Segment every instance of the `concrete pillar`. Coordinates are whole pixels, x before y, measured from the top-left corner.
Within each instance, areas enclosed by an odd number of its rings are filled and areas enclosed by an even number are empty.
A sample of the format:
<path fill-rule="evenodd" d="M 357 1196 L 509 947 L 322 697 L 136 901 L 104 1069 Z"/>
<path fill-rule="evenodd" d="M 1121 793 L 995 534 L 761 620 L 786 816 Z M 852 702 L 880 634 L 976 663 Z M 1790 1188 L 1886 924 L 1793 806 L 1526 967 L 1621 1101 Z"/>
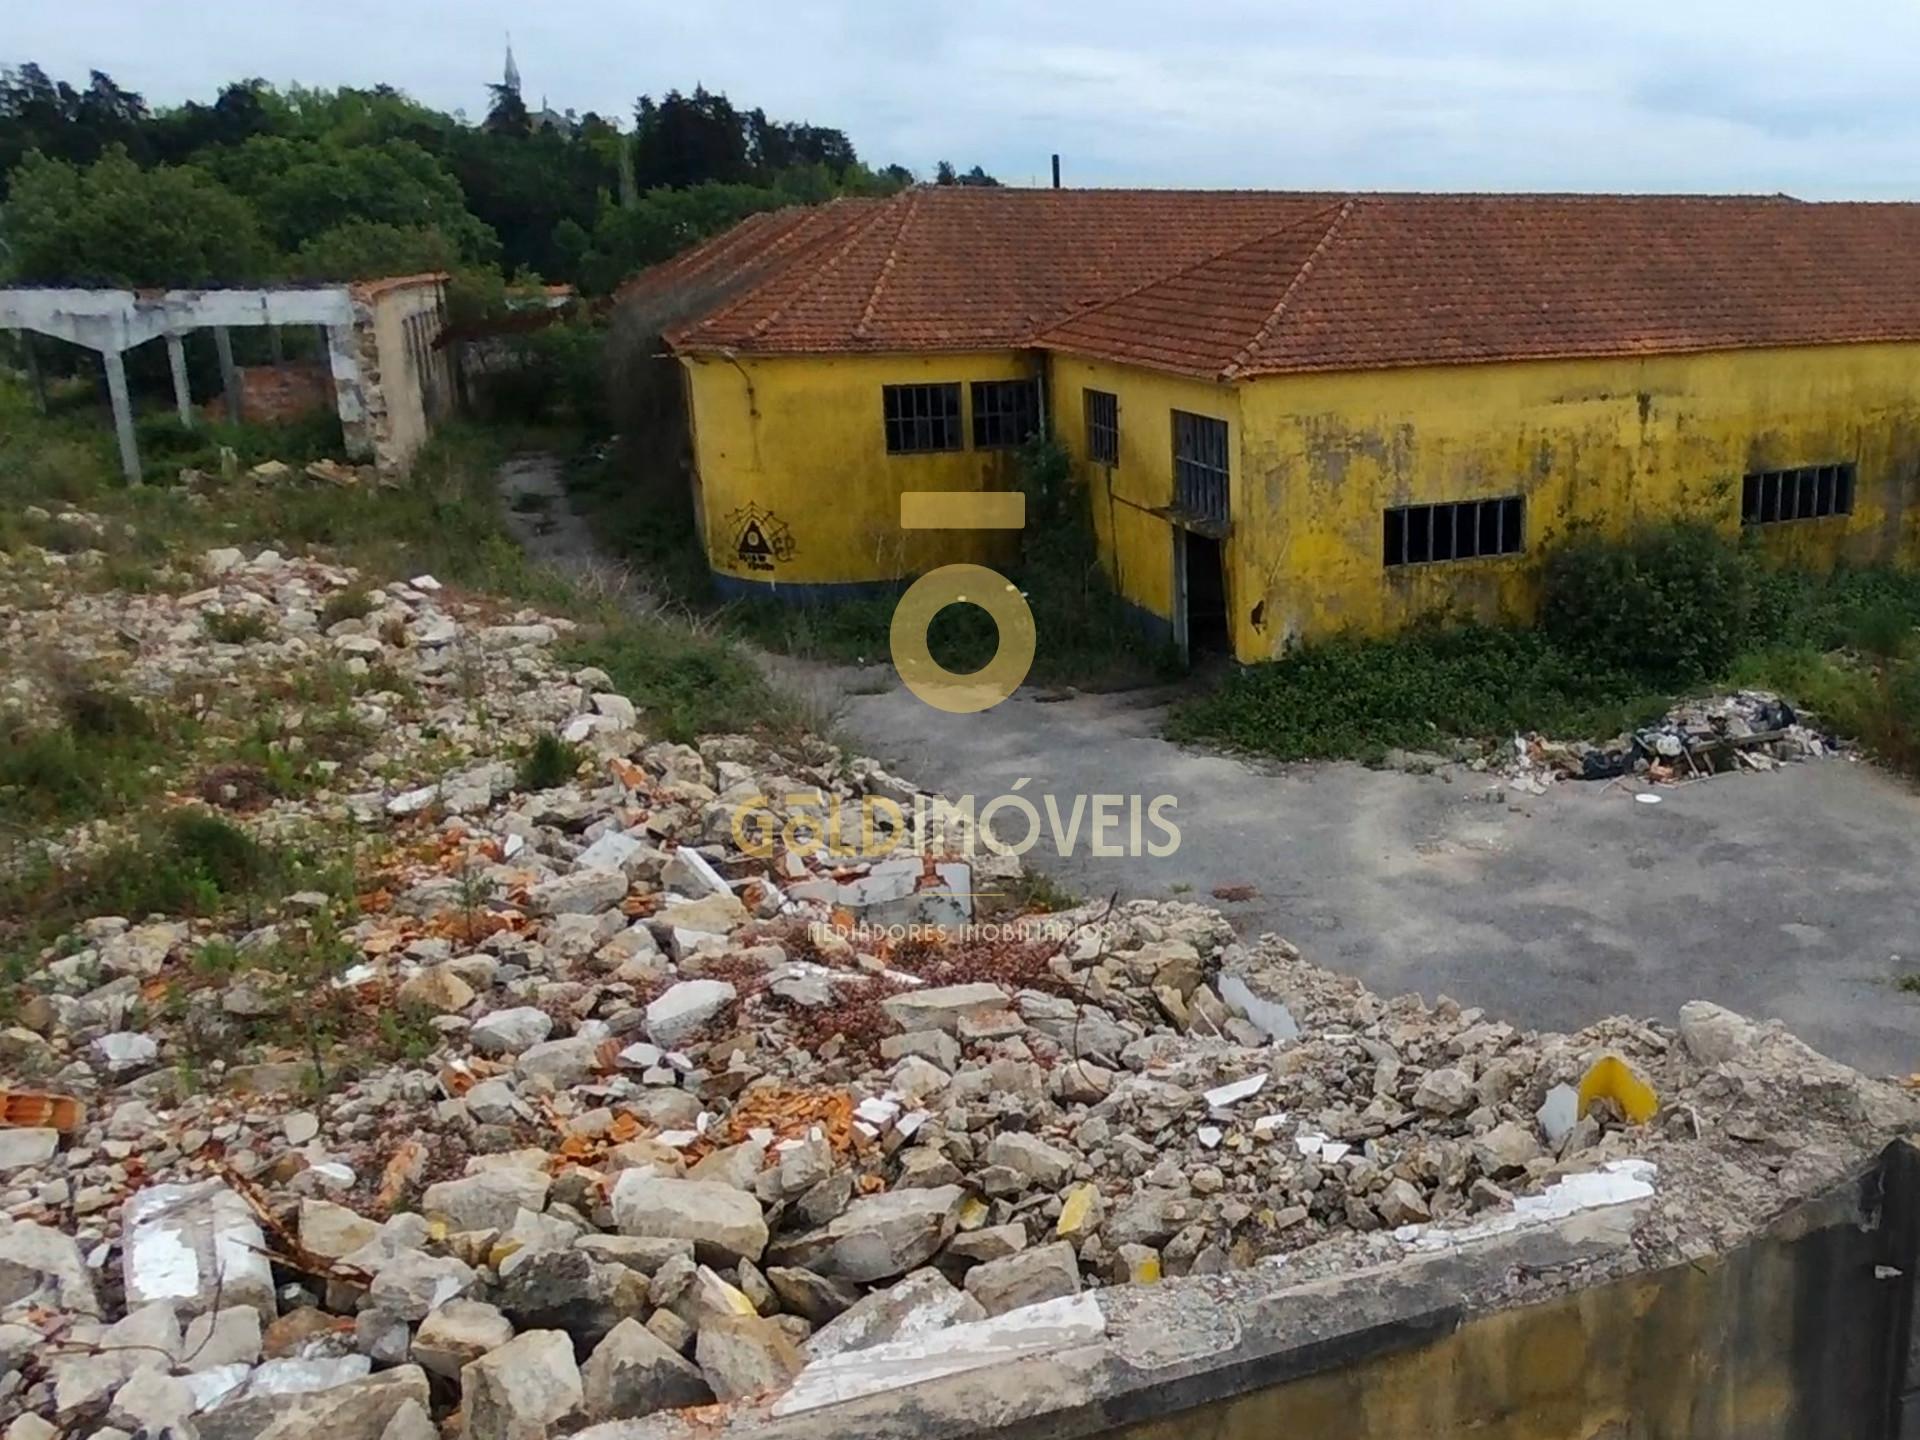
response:
<path fill-rule="evenodd" d="M 188 429 L 194 429 L 194 417 L 183 340 L 179 334 L 170 332 L 165 337 L 178 415 L 183 426 Z"/>
<path fill-rule="evenodd" d="M 38 365 L 35 334 L 31 330 L 16 331 L 23 352 L 26 372 L 37 412 L 44 416 L 47 411 L 47 401 L 44 377 Z"/>
<path fill-rule="evenodd" d="M 230 329 L 224 326 L 216 326 L 213 331 L 217 350 L 228 417 L 231 422 L 238 424 L 241 420 L 241 398 L 237 372 L 233 357 Z"/>
<path fill-rule="evenodd" d="M 342 423 L 344 445 L 349 458 L 362 461 L 376 458 L 370 426 L 364 377 L 360 361 L 355 329 L 349 325 L 324 327 L 330 372 L 335 386 L 337 412 Z"/>
<path fill-rule="evenodd" d="M 267 332 L 271 362 L 277 366 L 284 363 L 284 352 L 280 327 L 276 325 L 267 325 Z"/>
<path fill-rule="evenodd" d="M 116 351 L 102 351 L 102 358 L 105 369 L 114 422 L 124 475 L 130 486 L 141 483 L 142 475 L 133 422 L 133 415 L 122 354 Z"/>

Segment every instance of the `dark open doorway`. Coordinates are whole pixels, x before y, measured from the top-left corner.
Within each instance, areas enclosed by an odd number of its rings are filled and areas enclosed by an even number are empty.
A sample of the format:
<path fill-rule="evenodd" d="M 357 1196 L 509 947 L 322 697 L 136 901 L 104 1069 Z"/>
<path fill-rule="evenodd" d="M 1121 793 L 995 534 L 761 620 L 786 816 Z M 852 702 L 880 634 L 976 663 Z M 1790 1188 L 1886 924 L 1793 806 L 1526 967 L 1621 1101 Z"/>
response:
<path fill-rule="evenodd" d="M 1181 533 L 1182 558 L 1181 575 L 1186 651 L 1191 662 L 1209 657 L 1232 654 L 1225 579 L 1222 541 L 1185 529 Z"/>

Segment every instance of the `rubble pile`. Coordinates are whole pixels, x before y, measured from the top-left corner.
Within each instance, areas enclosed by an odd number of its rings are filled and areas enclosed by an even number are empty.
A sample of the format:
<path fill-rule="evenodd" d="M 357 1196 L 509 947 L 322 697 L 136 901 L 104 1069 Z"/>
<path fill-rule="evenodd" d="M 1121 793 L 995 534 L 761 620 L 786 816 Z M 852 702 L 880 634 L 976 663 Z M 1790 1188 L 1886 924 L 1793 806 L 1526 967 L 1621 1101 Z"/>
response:
<path fill-rule="evenodd" d="M 41 954 L 0 1042 L 0 1421 L 8 1440 L 146 1435 L 430 1440 L 455 1411 L 469 1440 L 496 1440 L 777 1393 L 809 1366 L 1088 1291 L 1281 1262 L 1302 1273 L 1378 1262 L 1510 1221 L 1574 1173 L 1618 1174 L 1652 1194 L 1638 1237 L 1650 1254 L 1704 1255 L 1820 1185 L 1917 1115 L 1912 1096 L 1832 1064 L 1781 1032 L 1707 1005 L 1688 1006 L 1677 1027 L 1615 1018 L 1572 1036 L 1528 1033 L 1447 1000 L 1384 999 L 1312 965 L 1276 936 L 1246 946 L 1207 908 L 1142 900 L 971 925 L 973 895 L 1017 877 L 1019 863 L 929 824 L 910 784 L 813 742 L 788 753 L 740 735 L 664 744 L 606 677 L 556 657 L 562 623 L 449 597 L 425 578 L 379 590 L 367 615 L 319 629 L 321 603 L 356 577 L 312 562 L 215 551 L 189 594 L 72 598 L 60 609 L 5 617 L 38 644 L 119 646 L 130 685 L 338 661 L 391 674 L 377 743 L 323 786 L 248 815 L 258 826 L 352 823 L 370 859 L 352 903 L 304 892 L 245 920 L 95 915 Z M 850 841 L 872 796 L 893 801 L 892 855 L 815 854 L 795 820 Z M 512 757 L 550 728 L 581 749 L 569 779 L 529 791 Z M 249 644 L 207 645 L 196 612 L 246 604 L 273 610 L 273 632 Z M 1658 1095 L 1657 1114 L 1636 1124 L 1636 1084 Z"/>
<path fill-rule="evenodd" d="M 1656 782 L 1685 780 L 1742 769 L 1767 772 L 1780 764 L 1816 758 L 1841 750 L 1841 742 L 1834 734 L 1811 725 L 1784 698 L 1764 690 L 1742 690 L 1731 694 L 1681 702 L 1656 722 L 1602 743 L 1554 740 L 1535 734 L 1515 737 L 1510 752 L 1500 757 L 1496 767 L 1521 788 L 1537 794 L 1556 779 L 1602 780 L 1635 774 Z"/>

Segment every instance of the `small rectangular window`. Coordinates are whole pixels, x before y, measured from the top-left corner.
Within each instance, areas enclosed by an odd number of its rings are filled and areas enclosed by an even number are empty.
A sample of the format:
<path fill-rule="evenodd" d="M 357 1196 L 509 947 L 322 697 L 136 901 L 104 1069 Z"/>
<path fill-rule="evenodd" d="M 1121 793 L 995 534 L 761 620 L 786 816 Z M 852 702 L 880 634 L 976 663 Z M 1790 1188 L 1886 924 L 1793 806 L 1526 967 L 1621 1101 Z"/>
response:
<path fill-rule="evenodd" d="M 1743 479 L 1741 517 L 1744 525 L 1762 525 L 1851 514 L 1854 506 L 1855 464 L 1848 462 L 1747 474 Z"/>
<path fill-rule="evenodd" d="M 1523 547 L 1524 497 L 1514 496 L 1472 501 L 1396 507 L 1384 511 L 1383 558 L 1387 567 L 1518 553 Z"/>
<path fill-rule="evenodd" d="M 962 450 L 960 383 L 944 383 L 883 386 L 883 423 L 887 453 L 897 454 Z"/>
<path fill-rule="evenodd" d="M 1230 519 L 1230 472 L 1228 423 L 1222 420 L 1176 410 L 1172 412 L 1174 428 L 1174 461 L 1176 505 L 1192 517 L 1224 524 Z"/>
<path fill-rule="evenodd" d="M 971 384 L 973 444 L 976 449 L 1012 448 L 1022 444 L 1038 430 L 1038 386 L 1033 380 L 976 381 Z"/>
<path fill-rule="evenodd" d="M 1086 438 L 1088 458 L 1095 463 L 1113 466 L 1119 462 L 1119 442 L 1117 396 L 1110 392 L 1089 389 L 1084 391 Z"/>

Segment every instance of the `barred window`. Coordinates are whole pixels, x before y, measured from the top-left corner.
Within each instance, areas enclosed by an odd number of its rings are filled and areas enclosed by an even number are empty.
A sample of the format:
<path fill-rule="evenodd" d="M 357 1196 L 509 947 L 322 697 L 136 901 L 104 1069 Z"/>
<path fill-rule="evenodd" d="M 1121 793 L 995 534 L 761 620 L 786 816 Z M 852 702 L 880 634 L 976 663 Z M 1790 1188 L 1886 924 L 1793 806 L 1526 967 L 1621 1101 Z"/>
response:
<path fill-rule="evenodd" d="M 1176 501 L 1180 509 L 1197 518 L 1225 523 L 1230 519 L 1229 488 L 1230 480 L 1227 421 L 1173 410 Z"/>
<path fill-rule="evenodd" d="M 1747 525 L 1759 525 L 1853 513 L 1856 467 L 1850 462 L 1753 473 L 1743 477 L 1742 522 Z"/>
<path fill-rule="evenodd" d="M 1022 444 L 1038 430 L 1038 386 L 1034 380 L 972 381 L 972 419 L 973 441 L 975 449 L 1010 448 Z"/>
<path fill-rule="evenodd" d="M 883 386 L 883 409 L 886 450 L 890 454 L 962 450 L 961 403 L 959 382 L 931 384 Z"/>
<path fill-rule="evenodd" d="M 1389 567 L 1517 553 L 1524 547 L 1524 497 L 1512 496 L 1481 500 L 1390 508 L 1384 512 L 1384 564 Z"/>
<path fill-rule="evenodd" d="M 1092 462 L 1107 465 L 1118 465 L 1119 443 L 1117 396 L 1110 392 L 1088 389 L 1084 391 L 1086 440 L 1088 457 Z"/>

